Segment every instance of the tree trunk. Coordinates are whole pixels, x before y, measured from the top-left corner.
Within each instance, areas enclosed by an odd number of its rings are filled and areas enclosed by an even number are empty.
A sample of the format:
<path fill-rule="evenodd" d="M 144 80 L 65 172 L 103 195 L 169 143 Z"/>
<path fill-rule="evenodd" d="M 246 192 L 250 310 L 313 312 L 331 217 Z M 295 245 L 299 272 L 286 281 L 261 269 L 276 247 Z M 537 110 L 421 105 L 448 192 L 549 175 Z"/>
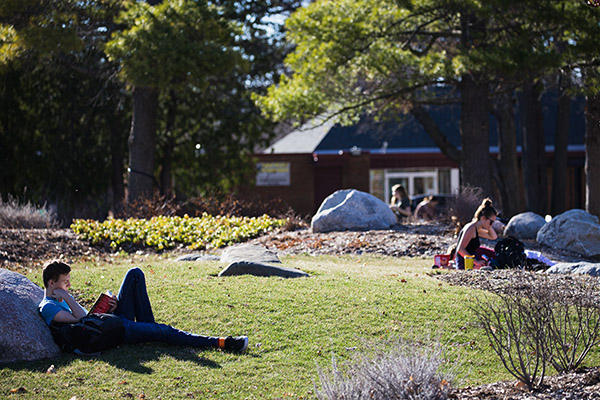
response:
<path fill-rule="evenodd" d="M 156 138 L 156 124 L 158 109 L 158 98 L 159 94 L 157 89 L 149 87 L 140 87 L 136 86 L 133 90 L 133 114 L 130 134 L 128 142 L 129 152 L 129 176 L 127 202 L 131 203 L 137 200 L 151 197 L 153 193 L 153 189 L 156 183 L 156 179 L 154 175 L 154 158 Z M 147 4 L 154 6 L 160 4 L 164 0 L 146 0 Z"/>
<path fill-rule="evenodd" d="M 172 162 L 173 154 L 175 146 L 175 138 L 169 135 L 164 146 L 162 160 L 161 164 L 160 183 L 160 189 L 162 195 L 170 195 L 173 193 L 172 172 Z"/>
<path fill-rule="evenodd" d="M 129 148 L 129 180 L 127 202 L 131 203 L 137 200 L 151 197 L 156 180 L 154 176 L 154 157 L 156 137 L 156 122 L 158 107 L 158 93 L 157 89 L 146 87 L 135 87 L 133 91 L 133 112 L 131 130 L 128 142 Z"/>
<path fill-rule="evenodd" d="M 513 105 L 513 97 L 512 93 L 508 92 L 499 96 L 499 101 L 496 114 L 499 128 L 498 137 L 499 154 L 497 163 L 499 186 L 503 208 L 503 213 L 505 217 L 509 217 L 521 212 L 524 210 L 524 194 L 520 179 L 518 166 L 516 138 L 515 113 Z"/>
<path fill-rule="evenodd" d="M 569 123 L 571 104 L 571 99 L 566 92 L 566 87 L 562 83 L 567 77 L 561 74 L 560 80 L 556 122 L 553 165 L 552 186 L 552 203 L 551 211 L 552 215 L 557 215 L 566 211 L 566 193 L 565 189 L 567 186 L 567 171 Z"/>
<path fill-rule="evenodd" d="M 466 74 L 462 76 L 460 85 L 461 99 L 461 156 L 460 169 L 462 186 L 480 187 L 486 196 L 492 196 L 491 183 L 489 145 L 489 124 L 488 89 L 487 82 L 478 82 L 474 76 Z"/>
<path fill-rule="evenodd" d="M 600 217 L 600 94 L 596 93 L 595 95 L 588 95 L 586 99 L 586 132 L 585 136 L 586 158 L 585 164 L 586 184 L 586 196 L 585 205 L 586 209 L 589 213 Z"/>
<path fill-rule="evenodd" d="M 173 193 L 172 172 L 172 162 L 176 141 L 173 132 L 175 124 L 175 120 L 177 111 L 177 100 L 175 92 L 172 89 L 169 93 L 169 100 L 167 104 L 167 115 L 164 135 L 166 139 L 162 153 L 160 179 L 160 187 L 161 195 L 169 195 Z"/>
<path fill-rule="evenodd" d="M 543 127 L 543 119 L 540 98 L 540 91 L 536 84 L 532 83 L 527 83 L 524 88 L 521 97 L 523 122 L 523 166 L 525 191 L 526 209 L 541 215 L 546 215 L 546 186 L 545 147 Z"/>
<path fill-rule="evenodd" d="M 122 141 L 124 138 L 122 132 L 122 127 L 117 118 L 109 119 L 111 159 L 111 183 L 113 195 L 113 211 L 118 211 L 121 207 L 125 198 L 124 185 L 123 178 L 124 180 L 124 164 L 123 159 L 124 155 Z"/>
<path fill-rule="evenodd" d="M 489 152 L 489 113 L 488 80 L 482 78 L 481 74 L 473 72 L 468 72 L 462 75 L 459 86 L 461 97 L 461 115 L 460 119 L 461 143 L 461 160 L 460 165 L 461 185 L 481 188 L 485 196 L 492 196 L 492 189 L 490 167 L 492 162 Z M 466 9 L 461 14 L 460 20 L 461 28 L 461 46 L 465 52 L 474 51 L 482 43 L 486 43 L 486 32 L 485 21 L 476 17 L 470 10 Z"/>

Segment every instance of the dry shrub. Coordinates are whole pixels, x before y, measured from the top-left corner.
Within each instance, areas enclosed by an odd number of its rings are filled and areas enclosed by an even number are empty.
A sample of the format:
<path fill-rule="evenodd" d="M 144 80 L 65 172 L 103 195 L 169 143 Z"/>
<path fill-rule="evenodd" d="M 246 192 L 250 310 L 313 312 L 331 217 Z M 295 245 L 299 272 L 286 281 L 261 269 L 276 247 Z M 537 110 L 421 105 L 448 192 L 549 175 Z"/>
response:
<path fill-rule="evenodd" d="M 131 203 L 124 203 L 120 205 L 115 213 L 115 218 L 133 218 L 148 219 L 157 216 L 170 216 L 179 215 L 181 210 L 181 206 L 175 197 L 155 194 L 152 198 L 137 200 Z"/>
<path fill-rule="evenodd" d="M 597 295 L 600 285 L 595 278 L 584 277 L 576 278 L 566 276 L 554 277 L 528 272 L 519 272 L 501 286 L 495 286 L 489 282 L 481 286 L 498 296 L 482 296 L 472 307 L 484 329 L 492 347 L 508 371 L 532 390 L 542 384 L 548 363 L 558 371 L 572 371 L 580 366 L 592 348 L 599 343 L 600 325 L 600 309 Z"/>
<path fill-rule="evenodd" d="M 256 217 L 266 214 L 272 217 L 279 218 L 285 217 L 291 210 L 289 206 L 280 198 L 274 198 L 266 199 L 258 197 L 254 198 L 241 198 L 233 194 L 229 194 L 222 196 L 211 196 L 195 197 L 187 200 L 183 208 L 187 211 L 189 215 L 200 215 L 205 212 L 211 215 L 239 216 Z"/>
<path fill-rule="evenodd" d="M 309 226 L 306 220 L 298 215 L 282 200 L 278 198 L 265 199 L 261 198 L 238 198 L 234 193 L 222 196 L 210 195 L 195 197 L 185 200 L 180 200 L 172 196 L 171 197 L 156 195 L 149 199 L 137 201 L 133 203 L 122 205 L 115 216 L 119 218 L 150 218 L 154 216 L 182 216 L 186 214 L 193 217 L 200 216 L 204 213 L 211 215 L 246 217 L 258 217 L 266 214 L 275 218 L 287 219 L 287 224 L 282 228 L 289 231 Z"/>
<path fill-rule="evenodd" d="M 475 212 L 485 197 L 481 188 L 468 186 L 462 186 L 460 189 L 458 194 L 449 199 L 446 209 L 446 212 L 455 226 L 458 233 L 461 230 L 463 226 L 472 220 Z"/>
<path fill-rule="evenodd" d="M 334 358 L 332 369 L 326 372 L 319 370 L 320 388 L 316 388 L 316 394 L 319 399 L 335 400 L 339 399 L 356 400 L 363 399 L 386 400 L 400 399 L 415 400 L 420 399 L 435 400 L 447 399 L 450 388 L 451 372 L 443 372 L 445 368 L 440 345 L 425 346 L 415 342 L 399 341 L 389 348 L 375 352 L 374 356 L 368 356 L 356 357 L 354 361 L 338 368 Z"/>
<path fill-rule="evenodd" d="M 29 202 L 20 204 L 18 199 L 10 195 L 5 203 L 0 197 L 0 228 L 19 229 L 32 229 L 55 228 L 59 225 L 55 212 L 47 209 L 45 204 L 41 207 L 34 206 Z"/>
<path fill-rule="evenodd" d="M 286 224 L 282 228 L 283 230 L 288 231 L 295 231 L 295 230 L 308 228 L 310 225 L 306 217 L 304 218 L 300 217 L 293 209 L 289 208 L 288 212 L 282 216 L 277 216 L 278 218 L 282 218 L 286 219 Z"/>

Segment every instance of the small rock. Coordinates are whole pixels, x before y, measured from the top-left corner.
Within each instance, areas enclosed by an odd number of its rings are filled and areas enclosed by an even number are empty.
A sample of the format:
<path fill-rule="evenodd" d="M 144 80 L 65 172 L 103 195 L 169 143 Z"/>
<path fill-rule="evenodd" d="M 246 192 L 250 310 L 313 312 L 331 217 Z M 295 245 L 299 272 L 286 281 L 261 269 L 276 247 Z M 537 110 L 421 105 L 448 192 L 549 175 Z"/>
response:
<path fill-rule="evenodd" d="M 206 254 L 195 253 L 191 254 L 183 255 L 177 258 L 176 261 L 216 261 L 220 260 L 220 256 L 216 255 Z"/>
<path fill-rule="evenodd" d="M 266 247 L 248 244 L 241 244 L 243 245 L 232 246 L 225 249 L 220 257 L 220 261 L 224 263 L 232 263 L 240 261 L 248 261 L 260 263 L 281 263 L 276 253 L 265 248 Z"/>
<path fill-rule="evenodd" d="M 297 269 L 292 268 L 245 261 L 239 261 L 231 264 L 220 272 L 218 276 L 226 276 L 243 275 L 247 274 L 251 275 L 268 277 L 269 276 L 276 276 L 288 278 L 309 277 L 309 274 L 306 273 Z"/>
<path fill-rule="evenodd" d="M 600 276 L 600 263 L 580 262 L 574 262 L 572 263 L 558 263 L 554 265 L 545 272 L 550 273 L 558 273 L 563 274 L 568 273 L 585 275 L 596 276 Z"/>

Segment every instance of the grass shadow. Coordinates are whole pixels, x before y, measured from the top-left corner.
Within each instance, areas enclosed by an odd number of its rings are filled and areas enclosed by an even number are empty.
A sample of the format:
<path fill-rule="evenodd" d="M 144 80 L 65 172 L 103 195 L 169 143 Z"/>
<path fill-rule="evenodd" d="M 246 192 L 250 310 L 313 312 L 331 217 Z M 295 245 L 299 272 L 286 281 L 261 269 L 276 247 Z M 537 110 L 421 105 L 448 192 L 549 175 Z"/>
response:
<path fill-rule="evenodd" d="M 215 350 L 203 350 L 152 343 L 153 344 L 135 345 L 123 345 L 100 356 L 103 360 L 119 369 L 126 370 L 137 373 L 149 374 L 154 371 L 143 364 L 149 361 L 157 361 L 165 355 L 177 360 L 191 362 L 201 367 L 216 368 L 221 368 L 220 364 L 201 355 L 196 354 L 200 351 L 206 351 L 211 352 Z"/>
<path fill-rule="evenodd" d="M 166 356 L 170 357 L 179 361 L 190 362 L 194 363 L 200 367 L 213 369 L 222 368 L 219 363 L 197 354 L 200 351 L 212 352 L 216 350 L 201 350 L 184 347 L 180 347 L 151 343 L 153 344 L 131 345 L 122 345 L 117 348 L 107 351 L 95 356 L 82 356 L 69 353 L 61 353 L 59 357 L 32 361 L 23 361 L 5 364 L 2 367 L 16 371 L 26 371 L 38 373 L 45 373 L 51 364 L 57 369 L 59 369 L 67 367 L 77 360 L 95 360 L 105 362 L 119 369 L 141 374 L 150 374 L 154 372 L 152 368 L 144 365 L 150 361 L 157 361 Z"/>

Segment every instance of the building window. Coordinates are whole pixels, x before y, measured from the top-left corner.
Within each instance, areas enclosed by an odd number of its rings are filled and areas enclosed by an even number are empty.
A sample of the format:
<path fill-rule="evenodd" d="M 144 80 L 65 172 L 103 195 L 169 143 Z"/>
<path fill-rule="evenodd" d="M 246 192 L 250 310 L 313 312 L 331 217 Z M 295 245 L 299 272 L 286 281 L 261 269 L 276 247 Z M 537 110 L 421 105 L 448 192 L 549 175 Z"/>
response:
<path fill-rule="evenodd" d="M 383 186 L 385 202 L 387 202 L 391 196 L 391 188 L 396 184 L 400 184 L 404 186 L 408 193 L 409 197 L 431 194 L 449 194 L 457 192 L 459 184 L 458 179 L 458 169 L 431 169 L 427 170 L 384 170 Z"/>

